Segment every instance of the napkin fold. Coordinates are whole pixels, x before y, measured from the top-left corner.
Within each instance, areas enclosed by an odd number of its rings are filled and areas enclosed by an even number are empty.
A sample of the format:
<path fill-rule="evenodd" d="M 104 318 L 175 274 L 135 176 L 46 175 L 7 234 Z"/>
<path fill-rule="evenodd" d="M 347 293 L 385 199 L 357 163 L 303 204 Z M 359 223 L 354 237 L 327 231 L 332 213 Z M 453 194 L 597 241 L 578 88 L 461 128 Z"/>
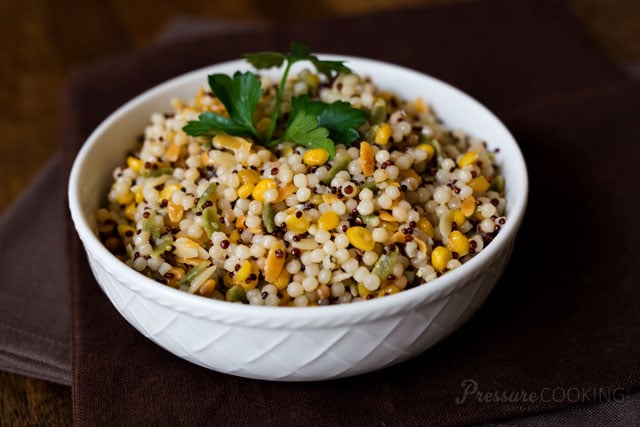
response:
<path fill-rule="evenodd" d="M 64 186 L 61 154 L 56 154 L 24 194 L 0 219 L 0 241 L 5 248 L 0 259 L 0 269 L 3 273 L 0 290 L 0 369 L 68 385 L 71 384 L 68 331 L 70 323 L 68 305 L 68 259 L 66 253 Z"/>
<path fill-rule="evenodd" d="M 220 374 L 186 363 L 149 342 L 117 314 L 91 276 L 79 240 L 69 230 L 72 366 L 74 420 L 79 424 L 228 424 L 295 425 L 305 423 L 330 425 L 373 424 L 409 425 L 482 423 L 603 401 L 602 412 L 613 411 L 640 387 L 640 335 L 635 308 L 640 301 L 640 290 L 633 272 L 640 258 L 636 250 L 640 229 L 636 221 L 638 182 L 632 175 L 640 149 L 640 88 L 603 60 L 575 24 L 561 2 L 525 0 L 489 0 L 485 1 L 294 24 L 200 37 L 128 53 L 82 69 L 72 76 L 65 100 L 64 161 L 67 169 L 86 136 L 114 109 L 143 90 L 183 72 L 212 63 L 239 57 L 242 53 L 269 49 L 286 50 L 291 39 L 305 39 L 316 51 L 365 56 L 393 62 L 439 77 L 470 93 L 499 115 L 513 132 L 527 159 L 531 184 L 529 208 L 511 262 L 496 289 L 472 320 L 447 340 L 414 359 L 397 366 L 354 378 L 316 383 L 289 384 L 254 381 Z M 64 342 L 66 336 L 53 328 L 63 324 L 47 305 L 34 307 L 35 295 L 25 291 L 18 303 L 42 312 L 39 333 L 49 344 L 44 363 L 59 369 L 50 379 L 64 382 L 64 348 L 54 344 Z M 51 224 L 43 234 L 51 236 L 62 231 Z M 43 277 L 65 277 L 45 268 Z M 626 421 L 635 414 L 618 412 Z M 6 281 L 0 291 L 13 290 Z M 25 226 L 37 227 L 24 216 Z"/>

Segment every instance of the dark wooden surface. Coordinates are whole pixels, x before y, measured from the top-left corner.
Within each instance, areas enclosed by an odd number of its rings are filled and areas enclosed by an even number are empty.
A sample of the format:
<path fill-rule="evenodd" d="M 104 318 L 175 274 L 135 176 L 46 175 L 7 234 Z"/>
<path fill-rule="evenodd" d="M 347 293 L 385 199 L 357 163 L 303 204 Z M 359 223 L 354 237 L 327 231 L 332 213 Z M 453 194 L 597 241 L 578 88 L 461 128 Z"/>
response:
<path fill-rule="evenodd" d="M 117 0 L 0 0 L 0 136 L 0 214 L 14 201 L 59 146 L 60 122 L 60 101 L 66 77 L 74 67 L 135 47 L 149 45 L 173 17 L 192 15 L 238 21 L 259 21 L 286 22 L 312 15 L 325 17 L 419 5 L 432 5 L 464 0 L 326 0 L 312 2 L 257 0 L 217 0 L 182 2 L 170 0 L 139 1 Z M 574 15 L 606 55 L 616 62 L 640 64 L 640 0 L 569 0 Z M 0 371 L 0 425 L 71 425 L 71 395 L 68 387 Z"/>

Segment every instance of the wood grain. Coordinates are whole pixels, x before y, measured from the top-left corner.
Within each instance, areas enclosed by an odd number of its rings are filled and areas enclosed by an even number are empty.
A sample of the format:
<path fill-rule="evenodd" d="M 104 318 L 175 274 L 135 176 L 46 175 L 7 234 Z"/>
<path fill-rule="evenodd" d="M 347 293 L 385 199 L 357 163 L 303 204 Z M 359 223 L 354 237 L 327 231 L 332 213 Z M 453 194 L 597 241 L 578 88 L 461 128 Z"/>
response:
<path fill-rule="evenodd" d="M 313 2 L 257 0 L 217 0 L 181 2 L 170 0 L 139 1 L 119 0 L 70 0 L 62 2 L 57 0 L 0 0 L 0 136 L 0 213 L 12 203 L 59 146 L 61 95 L 67 75 L 74 67 L 130 48 L 148 45 L 176 15 L 207 17 L 227 20 L 285 22 L 313 17 L 327 17 L 410 6 L 439 4 L 465 0 L 326 0 Z M 0 425 L 72 425 L 70 388 L 0 371 Z M 589 34 L 608 56 L 617 61 L 640 61 L 640 3 L 636 0 L 568 0 L 572 10 Z"/>

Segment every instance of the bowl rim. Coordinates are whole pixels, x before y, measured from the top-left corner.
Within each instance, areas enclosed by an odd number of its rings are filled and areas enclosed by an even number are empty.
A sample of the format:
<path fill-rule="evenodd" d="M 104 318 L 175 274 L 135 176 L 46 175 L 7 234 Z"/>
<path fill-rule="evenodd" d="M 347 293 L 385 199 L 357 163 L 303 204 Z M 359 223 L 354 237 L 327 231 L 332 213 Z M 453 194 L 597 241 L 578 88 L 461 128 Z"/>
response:
<path fill-rule="evenodd" d="M 360 303 L 314 307 L 274 307 L 237 304 L 205 298 L 165 286 L 147 277 L 128 266 L 108 251 L 93 232 L 81 209 L 79 176 L 84 162 L 105 131 L 122 117 L 150 98 L 175 86 L 199 77 L 224 69 L 255 70 L 242 59 L 231 60 L 202 67 L 177 76 L 146 90 L 119 107 L 99 124 L 85 141 L 74 159 L 68 182 L 68 202 L 72 220 L 87 254 L 132 291 L 154 301 L 163 306 L 195 317 L 213 319 L 229 324 L 243 324 L 253 326 L 270 327 L 270 321 L 282 327 L 294 329 L 301 326 L 318 327 L 355 324 L 365 319 L 374 320 L 392 316 L 399 312 L 410 311 L 419 305 L 440 300 L 469 282 L 468 278 L 483 272 L 482 267 L 490 263 L 492 258 L 507 251 L 515 238 L 524 216 L 528 197 L 528 175 L 523 155 L 515 139 L 509 130 L 496 115 L 476 99 L 452 85 L 425 73 L 406 67 L 375 59 L 346 55 L 326 54 L 318 53 L 318 57 L 329 60 L 342 60 L 364 70 L 377 67 L 386 68 L 390 71 L 428 80 L 456 94 L 493 120 L 505 137 L 504 143 L 513 147 L 509 162 L 515 162 L 519 174 L 518 187 L 511 190 L 515 197 L 509 201 L 509 219 L 488 247 L 455 270 L 450 271 L 426 285 L 420 285 L 384 298 L 378 298 Z"/>

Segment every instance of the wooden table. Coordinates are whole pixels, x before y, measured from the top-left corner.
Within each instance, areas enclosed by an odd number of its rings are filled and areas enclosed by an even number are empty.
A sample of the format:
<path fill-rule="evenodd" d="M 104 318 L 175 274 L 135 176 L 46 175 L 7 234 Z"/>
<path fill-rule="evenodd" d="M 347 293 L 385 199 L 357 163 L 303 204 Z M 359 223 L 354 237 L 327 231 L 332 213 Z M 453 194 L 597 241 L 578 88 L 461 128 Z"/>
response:
<path fill-rule="evenodd" d="M 139 1 L 113 0 L 71 0 L 62 2 L 55 0 L 0 0 L 0 81 L 3 85 L 0 91 L 0 136 L 0 213 L 6 209 L 26 187 L 59 146 L 61 95 L 67 75 L 76 66 L 132 48 L 148 45 L 173 17 L 179 14 L 242 21 L 288 22 L 313 14 L 326 17 L 409 6 L 451 3 L 458 0 L 324 0 L 312 2 L 256 0 L 175 2 L 170 0 Z M 71 393 L 68 387 L 0 371 L 0 425 L 71 425 Z M 610 58 L 621 63 L 640 63 L 640 3 L 636 0 L 569 0 L 573 12 L 587 32 Z"/>

